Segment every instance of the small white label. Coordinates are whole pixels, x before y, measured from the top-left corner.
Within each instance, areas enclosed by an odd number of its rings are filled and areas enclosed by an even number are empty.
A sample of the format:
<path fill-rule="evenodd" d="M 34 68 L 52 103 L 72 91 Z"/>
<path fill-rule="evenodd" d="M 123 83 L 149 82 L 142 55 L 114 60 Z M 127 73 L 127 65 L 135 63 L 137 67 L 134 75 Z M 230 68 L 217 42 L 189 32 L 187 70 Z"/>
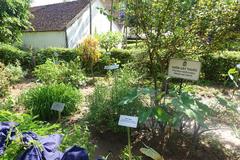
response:
<path fill-rule="evenodd" d="M 112 70 L 120 68 L 119 67 L 119 65 L 117 64 L 113 64 L 111 65 L 105 66 L 104 69 L 107 70 Z"/>
<path fill-rule="evenodd" d="M 178 78 L 184 79 L 197 81 L 199 78 L 201 67 L 201 62 L 195 61 L 191 61 L 180 59 L 171 59 L 169 63 L 168 74 L 169 77 Z"/>
<path fill-rule="evenodd" d="M 65 104 L 64 103 L 54 102 L 52 105 L 51 110 L 58 111 L 58 112 L 62 112 L 64 110 Z"/>
<path fill-rule="evenodd" d="M 119 120 L 118 125 L 127 127 L 136 128 L 137 128 L 138 121 L 138 117 L 131 116 L 121 115 L 120 116 Z"/>

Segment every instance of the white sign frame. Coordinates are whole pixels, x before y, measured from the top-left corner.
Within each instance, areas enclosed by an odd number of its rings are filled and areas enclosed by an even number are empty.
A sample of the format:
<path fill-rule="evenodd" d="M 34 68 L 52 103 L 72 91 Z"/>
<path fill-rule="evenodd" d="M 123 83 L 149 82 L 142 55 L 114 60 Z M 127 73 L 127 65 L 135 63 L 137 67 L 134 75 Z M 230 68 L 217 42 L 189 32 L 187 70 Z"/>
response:
<path fill-rule="evenodd" d="M 62 112 L 64 110 L 65 104 L 66 103 L 54 102 L 51 107 L 51 110 L 58 111 L 58 112 Z"/>
<path fill-rule="evenodd" d="M 119 68 L 119 64 L 111 64 L 113 65 L 104 66 L 104 69 L 107 70 L 111 70 L 118 69 Z"/>
<path fill-rule="evenodd" d="M 120 126 L 128 127 L 133 128 L 137 128 L 138 121 L 138 117 L 133 116 L 121 115 L 120 116 L 118 124 Z"/>
<path fill-rule="evenodd" d="M 198 81 L 200 76 L 202 64 L 200 63 L 202 62 L 190 60 L 180 59 L 172 58 L 174 59 L 170 59 L 169 63 L 168 72 L 168 76 L 174 78 L 178 78 L 187 80 Z"/>

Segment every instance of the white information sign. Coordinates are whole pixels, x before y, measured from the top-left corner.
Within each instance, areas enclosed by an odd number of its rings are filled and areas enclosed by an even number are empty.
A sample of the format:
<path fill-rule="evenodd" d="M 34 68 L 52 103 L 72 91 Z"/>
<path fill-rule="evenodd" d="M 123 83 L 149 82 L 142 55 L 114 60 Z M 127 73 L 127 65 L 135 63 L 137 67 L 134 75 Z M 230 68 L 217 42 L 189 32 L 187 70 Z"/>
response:
<path fill-rule="evenodd" d="M 62 112 L 64 110 L 65 104 L 64 103 L 54 102 L 51 107 L 51 110 L 58 111 L 58 112 Z"/>
<path fill-rule="evenodd" d="M 169 77 L 178 78 L 189 80 L 197 81 L 199 78 L 201 67 L 201 62 L 196 61 L 192 61 L 180 59 L 171 59 L 169 63 L 168 74 Z"/>
<path fill-rule="evenodd" d="M 136 128 L 137 128 L 138 121 L 138 117 L 131 116 L 121 115 L 120 116 L 119 120 L 118 125 L 127 127 Z"/>
<path fill-rule="evenodd" d="M 120 68 L 119 67 L 119 65 L 117 64 L 113 64 L 111 65 L 105 66 L 104 69 L 108 70 L 112 70 Z"/>

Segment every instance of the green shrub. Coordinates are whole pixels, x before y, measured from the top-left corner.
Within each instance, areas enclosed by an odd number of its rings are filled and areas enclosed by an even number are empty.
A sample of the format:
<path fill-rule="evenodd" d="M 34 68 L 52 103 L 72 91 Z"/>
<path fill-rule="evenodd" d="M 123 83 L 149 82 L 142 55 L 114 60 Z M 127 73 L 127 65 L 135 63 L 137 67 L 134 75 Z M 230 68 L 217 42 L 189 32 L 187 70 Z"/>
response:
<path fill-rule="evenodd" d="M 0 100 L 0 109 L 5 110 L 12 110 L 15 103 L 12 97 L 11 96 L 1 99 Z"/>
<path fill-rule="evenodd" d="M 55 59 L 57 60 L 69 62 L 75 60 L 80 53 L 79 52 L 77 49 L 60 48 L 48 48 L 46 49 L 42 49 L 36 52 L 35 53 L 35 57 L 36 65 L 44 64 L 47 60 L 48 59 Z"/>
<path fill-rule="evenodd" d="M 14 64 L 18 61 L 19 61 L 21 65 L 25 67 L 29 67 L 30 65 L 31 60 L 31 56 L 30 53 L 23 51 L 13 46 L 5 44 L 0 43 L 0 62 L 4 63 L 6 65 L 11 64 L 9 63 Z"/>
<path fill-rule="evenodd" d="M 100 59 L 98 63 L 94 66 L 94 70 L 96 74 L 97 71 L 97 73 L 106 74 L 107 72 L 108 71 L 104 70 L 104 66 L 110 65 L 114 63 L 120 64 L 120 68 L 121 67 L 125 64 L 130 63 L 128 62 L 132 62 L 135 60 L 135 56 L 140 54 L 142 55 L 146 55 L 144 49 L 133 49 L 129 50 L 125 49 L 121 49 L 113 48 L 109 54 L 104 53 L 104 51 L 100 51 L 104 54 L 102 54 Z M 140 59 L 140 62 L 139 60 L 135 62 L 140 63 L 136 65 L 138 66 L 136 69 L 139 67 L 139 64 L 142 65 L 144 64 L 141 61 L 144 59 Z"/>
<path fill-rule="evenodd" d="M 0 62 L 0 97 L 1 97 L 5 96 L 8 92 L 9 86 L 10 84 L 8 75 L 5 69 L 5 65 L 4 64 Z"/>
<path fill-rule="evenodd" d="M 134 100 L 130 103 L 126 105 L 121 105 L 120 102 L 127 96 L 132 93 L 137 91 L 137 90 L 134 86 L 135 82 L 136 84 L 136 80 L 137 74 L 132 70 L 127 68 L 123 68 L 125 69 L 120 70 L 110 77 L 113 79 L 112 86 L 104 84 L 98 84 L 95 88 L 93 95 L 89 98 L 90 107 L 90 111 L 88 116 L 89 120 L 96 128 L 100 130 L 103 129 L 109 130 L 110 129 L 116 132 L 121 131 L 122 127 L 121 129 L 117 124 L 118 119 L 120 114 L 131 115 L 138 115 L 139 112 L 142 106 L 140 99 L 136 99 Z"/>
<path fill-rule="evenodd" d="M 22 67 L 21 67 L 19 62 L 17 61 L 15 65 L 11 64 L 8 64 L 5 69 L 5 70 L 7 73 L 9 77 L 10 83 L 13 84 L 22 80 L 26 74 L 23 70 Z"/>
<path fill-rule="evenodd" d="M 66 63 L 66 67 L 67 69 L 63 74 L 64 79 L 63 82 L 66 83 L 73 85 L 71 86 L 79 87 L 85 85 L 87 80 L 85 75 L 82 69 L 81 68 L 80 60 L 76 59 L 78 60 L 72 61 L 71 61 L 68 63 Z"/>
<path fill-rule="evenodd" d="M 63 83 L 74 85 L 72 86 L 78 87 L 85 84 L 86 82 L 86 78 L 81 68 L 81 66 L 79 60 L 73 61 L 68 62 L 70 63 L 59 62 L 55 63 L 50 60 L 47 60 L 46 63 L 37 66 L 33 72 L 36 77 L 42 82 L 47 84 L 56 83 L 60 83 L 65 82 Z"/>
<path fill-rule="evenodd" d="M 107 33 L 103 33 L 97 36 L 98 41 L 99 39 L 99 44 L 101 48 L 105 49 L 106 52 L 110 51 L 113 48 L 118 46 L 116 45 L 118 45 L 123 41 L 123 37 L 122 33 L 118 32 L 105 32 Z"/>
<path fill-rule="evenodd" d="M 67 69 L 65 65 L 61 63 L 59 63 L 57 64 L 52 61 L 48 59 L 44 64 L 36 66 L 36 67 L 33 73 L 38 79 L 39 80 L 44 83 L 49 84 L 57 82 L 59 82 L 63 81 L 62 76 L 65 72 Z"/>
<path fill-rule="evenodd" d="M 65 103 L 65 107 L 63 112 L 62 113 L 63 117 L 69 115 L 75 111 L 76 111 L 77 107 L 79 103 L 82 99 L 82 97 L 78 90 L 68 85 L 62 84 L 51 84 L 49 85 L 44 85 L 33 88 L 28 91 L 22 95 L 21 100 L 21 101 L 26 108 L 34 115 L 40 116 L 39 117 L 39 119 L 44 120 L 56 120 L 59 114 L 55 111 L 51 111 L 51 107 L 54 102 L 58 102 Z"/>
<path fill-rule="evenodd" d="M 202 71 L 203 77 L 206 81 L 207 80 L 218 82 L 223 82 L 226 78 L 226 76 L 224 76 L 228 71 L 229 68 L 233 68 L 238 64 L 240 63 L 240 52 L 234 52 L 226 51 L 224 52 L 220 52 L 213 54 L 211 54 L 200 57 L 200 61 L 202 62 Z"/>
<path fill-rule="evenodd" d="M 125 64 L 130 61 L 132 60 L 132 54 L 133 54 L 135 53 L 130 51 L 132 50 L 120 49 L 115 48 L 111 50 L 111 57 L 120 61 L 121 64 Z"/>
<path fill-rule="evenodd" d="M 80 45 L 78 49 L 81 54 L 80 58 L 83 63 L 84 68 L 93 75 L 94 73 L 93 68 L 94 70 L 94 65 L 98 62 L 101 56 L 101 54 L 99 50 L 98 44 L 98 40 L 95 38 L 91 36 L 86 37 L 84 40 Z"/>

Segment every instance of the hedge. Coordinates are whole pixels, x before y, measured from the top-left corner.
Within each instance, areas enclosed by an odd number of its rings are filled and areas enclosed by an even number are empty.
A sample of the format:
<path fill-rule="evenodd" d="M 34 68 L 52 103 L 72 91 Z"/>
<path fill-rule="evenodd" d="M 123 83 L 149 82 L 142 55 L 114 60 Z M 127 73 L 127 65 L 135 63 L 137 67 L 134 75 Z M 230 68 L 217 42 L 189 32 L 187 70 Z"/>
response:
<path fill-rule="evenodd" d="M 68 62 L 69 62 L 76 59 L 79 54 L 80 54 L 78 50 L 77 49 L 61 48 L 48 48 L 46 49 L 42 49 L 35 52 L 35 61 L 37 65 L 45 63 L 47 59 L 55 59 L 62 60 Z"/>
<path fill-rule="evenodd" d="M 238 65 L 240 62 L 240 52 L 234 51 L 226 51 L 222 52 L 218 52 L 214 54 L 211 54 L 200 57 L 200 61 L 202 62 L 202 69 L 203 79 L 217 82 L 221 82 L 225 80 L 227 78 L 223 75 L 227 73 L 229 69 L 235 67 L 237 63 Z"/>
<path fill-rule="evenodd" d="M 29 66 L 31 62 L 31 54 L 27 52 L 21 50 L 11 45 L 5 44 L 0 43 L 0 62 L 4 63 L 6 65 L 11 64 L 9 63 L 15 64 L 17 60 L 21 63 L 21 65 L 25 67 L 29 67 Z"/>

